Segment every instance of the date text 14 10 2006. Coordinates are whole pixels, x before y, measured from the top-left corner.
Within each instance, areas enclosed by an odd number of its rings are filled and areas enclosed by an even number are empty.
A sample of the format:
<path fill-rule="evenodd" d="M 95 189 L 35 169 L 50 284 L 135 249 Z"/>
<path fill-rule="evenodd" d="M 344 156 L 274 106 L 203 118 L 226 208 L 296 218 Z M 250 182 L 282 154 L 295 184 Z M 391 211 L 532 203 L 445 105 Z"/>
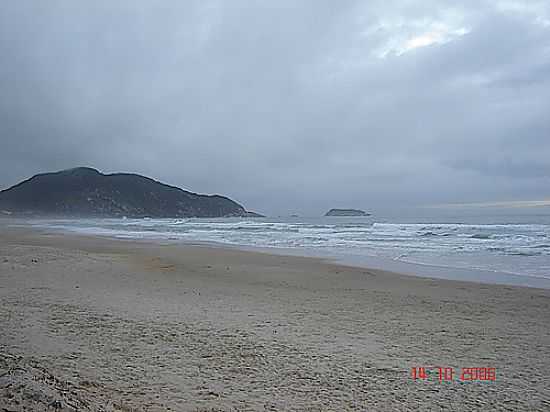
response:
<path fill-rule="evenodd" d="M 460 373 L 455 373 L 455 369 L 451 367 L 429 366 L 424 367 L 413 367 L 411 370 L 411 376 L 414 380 L 421 379 L 428 379 L 433 372 L 436 372 L 440 382 L 447 381 L 452 381 L 458 379 L 461 381 L 496 381 L 496 368 L 490 367 L 464 367 L 460 369 Z"/>

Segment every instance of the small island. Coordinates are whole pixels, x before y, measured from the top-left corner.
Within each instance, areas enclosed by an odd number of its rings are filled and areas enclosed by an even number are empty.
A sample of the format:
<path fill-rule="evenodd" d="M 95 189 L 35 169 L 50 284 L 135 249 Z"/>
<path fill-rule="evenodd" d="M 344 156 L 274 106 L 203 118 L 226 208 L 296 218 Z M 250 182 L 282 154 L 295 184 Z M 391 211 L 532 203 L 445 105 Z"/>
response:
<path fill-rule="evenodd" d="M 337 216 L 341 217 L 358 216 L 370 216 L 370 213 L 368 213 L 362 210 L 356 209 L 343 209 L 333 208 L 328 211 L 325 215 L 326 216 Z"/>

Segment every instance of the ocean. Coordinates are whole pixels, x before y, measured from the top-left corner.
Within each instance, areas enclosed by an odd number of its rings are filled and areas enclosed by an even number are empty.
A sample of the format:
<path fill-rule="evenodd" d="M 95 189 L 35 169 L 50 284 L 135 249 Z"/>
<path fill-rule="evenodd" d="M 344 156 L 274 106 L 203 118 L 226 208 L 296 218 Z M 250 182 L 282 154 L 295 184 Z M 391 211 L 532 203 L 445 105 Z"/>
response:
<path fill-rule="evenodd" d="M 277 253 L 323 257 L 345 263 L 420 275 L 494 283 L 519 284 L 530 286 L 550 287 L 550 207 L 512 208 L 470 208 L 411 208 L 404 210 L 389 210 L 373 211 L 370 217 L 294 217 L 191 219 L 39 219 L 24 223 L 43 228 L 126 239 L 146 239 L 155 241 L 216 244 L 255 250 L 266 250 Z"/>

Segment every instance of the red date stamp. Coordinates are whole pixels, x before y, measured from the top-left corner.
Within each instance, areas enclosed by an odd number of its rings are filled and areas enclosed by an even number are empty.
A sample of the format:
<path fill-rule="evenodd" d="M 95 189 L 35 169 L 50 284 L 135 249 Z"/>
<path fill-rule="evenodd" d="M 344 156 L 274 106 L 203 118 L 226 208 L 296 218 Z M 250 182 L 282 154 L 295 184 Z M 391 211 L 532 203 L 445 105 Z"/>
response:
<path fill-rule="evenodd" d="M 415 380 L 425 380 L 435 373 L 437 376 L 440 382 L 448 382 L 456 380 L 465 381 L 496 381 L 496 368 L 490 367 L 465 367 L 460 369 L 460 373 L 455 373 L 455 369 L 451 367 L 428 366 L 426 367 L 415 367 L 411 368 L 411 377 Z"/>

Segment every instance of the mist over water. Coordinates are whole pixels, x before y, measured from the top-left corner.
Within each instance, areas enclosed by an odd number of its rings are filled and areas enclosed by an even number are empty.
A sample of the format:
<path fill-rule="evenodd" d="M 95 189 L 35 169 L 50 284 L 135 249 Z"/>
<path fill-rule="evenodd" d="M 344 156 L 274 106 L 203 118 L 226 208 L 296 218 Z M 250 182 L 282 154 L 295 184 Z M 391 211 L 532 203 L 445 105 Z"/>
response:
<path fill-rule="evenodd" d="M 74 232 L 122 238 L 188 242 L 212 242 L 235 246 L 286 249 L 298 254 L 335 257 L 347 260 L 374 257 L 393 261 L 456 268 L 490 271 L 550 279 L 550 210 L 546 208 L 504 209 L 450 209 L 423 208 L 404 211 L 394 210 L 374 211 L 371 217 L 274 217 L 258 219 L 229 218 L 215 219 L 77 219 L 36 220 L 29 223 L 36 226 Z"/>

